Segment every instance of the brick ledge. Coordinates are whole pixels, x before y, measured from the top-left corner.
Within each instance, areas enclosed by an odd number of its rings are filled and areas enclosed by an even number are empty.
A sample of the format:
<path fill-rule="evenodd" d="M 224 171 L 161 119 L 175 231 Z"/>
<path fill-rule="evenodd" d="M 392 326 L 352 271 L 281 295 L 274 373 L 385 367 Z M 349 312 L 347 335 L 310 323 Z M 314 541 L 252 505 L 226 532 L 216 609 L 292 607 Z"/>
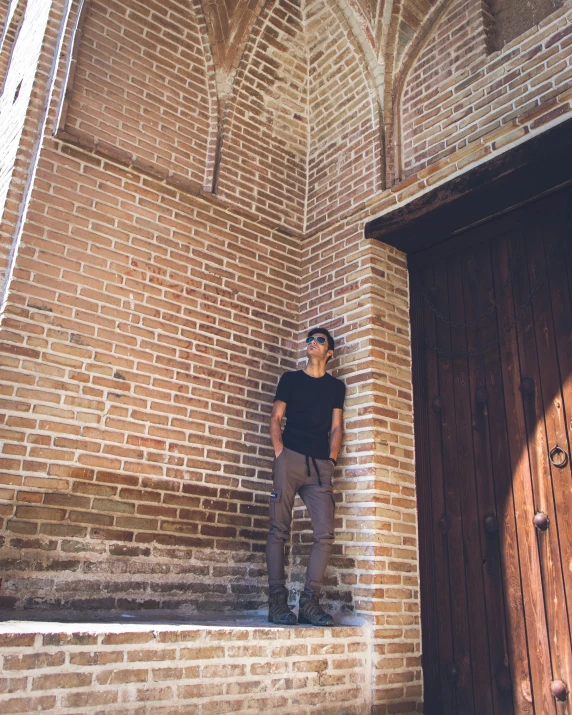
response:
<path fill-rule="evenodd" d="M 232 625 L 221 620 L 219 625 L 190 623 L 177 614 L 178 623 L 153 622 L 133 623 L 66 623 L 51 621 L 11 621 L 0 624 L 0 656 L 2 671 L 0 694 L 0 712 L 7 714 L 39 711 L 53 715 L 172 715 L 219 715 L 239 711 L 244 715 L 267 713 L 286 715 L 370 715 L 372 707 L 372 634 L 368 626 L 344 626 L 329 628 L 271 626 L 258 614 L 250 624 Z"/>

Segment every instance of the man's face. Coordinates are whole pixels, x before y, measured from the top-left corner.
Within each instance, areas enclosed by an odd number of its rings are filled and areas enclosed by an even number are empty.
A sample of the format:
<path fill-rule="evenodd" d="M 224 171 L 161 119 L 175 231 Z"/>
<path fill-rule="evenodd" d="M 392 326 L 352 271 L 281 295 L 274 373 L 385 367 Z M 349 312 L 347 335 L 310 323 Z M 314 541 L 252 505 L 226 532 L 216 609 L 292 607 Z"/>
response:
<path fill-rule="evenodd" d="M 333 355 L 333 351 L 328 349 L 328 344 L 327 335 L 320 333 L 316 333 L 309 338 L 310 342 L 307 345 L 307 357 L 311 356 L 318 357 L 323 359 Z M 320 342 L 322 338 L 324 342 Z"/>

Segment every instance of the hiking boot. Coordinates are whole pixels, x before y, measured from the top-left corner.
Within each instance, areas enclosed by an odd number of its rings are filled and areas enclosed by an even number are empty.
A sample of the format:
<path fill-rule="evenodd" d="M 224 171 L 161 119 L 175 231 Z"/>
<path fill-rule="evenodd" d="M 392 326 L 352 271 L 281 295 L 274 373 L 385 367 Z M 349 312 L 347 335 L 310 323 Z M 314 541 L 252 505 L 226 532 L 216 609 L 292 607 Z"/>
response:
<path fill-rule="evenodd" d="M 288 593 L 286 590 L 269 596 L 269 605 L 268 622 L 280 625 L 295 625 L 297 621 L 296 616 L 288 607 L 287 602 L 287 597 Z"/>
<path fill-rule="evenodd" d="M 299 608 L 298 623 L 307 623 L 316 626 L 334 626 L 333 617 L 329 614 L 320 606 L 317 593 L 309 596 L 305 593 L 301 593 L 299 601 Z"/>

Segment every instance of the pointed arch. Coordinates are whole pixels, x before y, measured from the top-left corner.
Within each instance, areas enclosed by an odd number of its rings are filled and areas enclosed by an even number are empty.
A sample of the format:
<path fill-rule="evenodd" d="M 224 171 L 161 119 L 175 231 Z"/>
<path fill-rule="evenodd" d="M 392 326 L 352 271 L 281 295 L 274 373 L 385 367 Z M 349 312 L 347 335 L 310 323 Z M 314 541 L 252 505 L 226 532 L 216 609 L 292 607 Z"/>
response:
<path fill-rule="evenodd" d="M 362 45 L 348 26 L 347 17 L 341 11 L 337 2 L 330 0 L 313 0 L 308 5 L 307 33 L 310 55 L 310 141 L 308 167 L 307 231 L 311 231 L 324 221 L 340 215 L 374 192 L 383 188 L 383 160 L 379 85 L 375 85 Z M 347 62 L 350 55 L 354 60 Z"/>
<path fill-rule="evenodd" d="M 275 0 L 266 5 L 259 17 L 240 62 L 223 120 L 223 136 L 217 192 L 297 230 L 311 229 L 314 222 L 341 212 L 360 196 L 382 188 L 384 180 L 382 118 L 383 74 L 370 41 L 349 9 L 341 7 L 337 0 L 317 0 L 303 6 L 301 0 L 295 4 L 287 0 Z M 336 195 L 325 211 L 323 204 L 327 193 Z M 322 81 L 330 89 L 321 94 L 318 87 Z M 348 51 L 354 59 L 347 68 Z M 288 12 L 287 23 L 283 23 L 284 12 Z M 327 135 L 320 134 L 327 124 Z M 319 105 L 328 110 L 313 109 Z M 319 75 L 320 83 L 312 82 Z"/>
<path fill-rule="evenodd" d="M 401 148 L 401 110 L 402 96 L 406 77 L 428 38 L 433 28 L 439 21 L 454 0 L 437 0 L 402 51 L 398 54 L 398 28 L 396 24 L 400 23 L 404 0 L 395 0 L 396 10 L 392 19 L 393 29 L 390 33 L 391 43 L 386 54 L 388 58 L 386 65 L 386 148 L 388 155 L 388 169 L 387 184 L 391 185 L 402 179 L 403 164 Z"/>
<path fill-rule="evenodd" d="M 363 9 L 361 3 L 356 9 L 356 2 L 350 4 L 342 0 L 335 0 L 338 14 L 343 16 L 343 23 L 355 40 L 354 48 L 365 63 L 368 73 L 368 80 L 372 87 L 376 100 L 379 129 L 378 136 L 381 160 L 379 169 L 382 189 L 386 187 L 386 167 L 385 108 L 385 71 L 384 64 L 380 59 L 376 44 L 376 20 L 380 22 L 377 17 L 371 25 L 361 10 Z M 378 10 L 383 0 L 378 1 Z"/>
<path fill-rule="evenodd" d="M 96 0 L 80 0 L 68 58 L 65 82 L 55 132 L 88 137 L 91 143 L 103 142 L 141 162 L 162 172 L 177 172 L 207 190 L 212 191 L 218 129 L 218 105 L 214 66 L 200 0 L 170 0 L 161 14 L 143 2 L 136 2 L 127 7 L 123 4 Z M 148 128 L 143 141 L 140 136 L 141 127 Z M 168 145 L 164 140 L 165 133 L 174 140 Z"/>
<path fill-rule="evenodd" d="M 216 68 L 217 90 L 220 98 L 228 98 L 235 74 L 254 25 L 267 0 L 238 0 L 232 8 L 230 0 L 202 0 L 203 12 L 212 49 L 213 60 Z"/>
<path fill-rule="evenodd" d="M 426 137 L 429 127 L 435 127 L 440 120 L 437 104 L 443 82 L 448 82 L 453 74 L 459 81 L 469 78 L 476 64 L 482 62 L 489 52 L 490 30 L 490 19 L 487 0 L 480 0 L 469 7 L 461 0 L 440 0 L 439 4 L 423 26 L 404 61 L 396 80 L 394 113 L 392 118 L 394 129 L 393 138 L 398 160 L 399 177 L 406 177 L 431 163 L 445 158 L 455 150 L 453 145 L 435 130 L 432 137 Z M 419 112 L 425 102 L 435 115 L 425 114 L 421 120 L 418 116 Z M 441 28 L 446 32 L 444 37 Z"/>
<path fill-rule="evenodd" d="M 339 11 L 343 15 L 349 31 L 353 34 L 361 51 L 361 54 L 367 65 L 371 77 L 371 81 L 379 98 L 380 108 L 383 111 L 383 101 L 384 75 L 383 64 L 380 64 L 376 55 L 374 31 L 365 18 L 343 0 L 335 0 Z M 360 17 L 364 19 L 364 22 L 359 22 Z"/>
<path fill-rule="evenodd" d="M 244 52 L 240 58 L 229 99 L 224 110 L 219 173 L 216 185 L 217 193 L 248 209 L 256 211 L 277 224 L 298 232 L 302 231 L 306 189 L 306 167 L 308 135 L 307 63 L 301 0 L 270 0 L 263 8 L 254 25 Z"/>
<path fill-rule="evenodd" d="M 395 79 L 394 83 L 396 87 L 406 74 L 410 66 L 421 50 L 432 29 L 446 11 L 452 0 L 437 0 L 423 20 L 419 25 L 415 33 L 399 55 L 398 55 L 394 73 Z"/>

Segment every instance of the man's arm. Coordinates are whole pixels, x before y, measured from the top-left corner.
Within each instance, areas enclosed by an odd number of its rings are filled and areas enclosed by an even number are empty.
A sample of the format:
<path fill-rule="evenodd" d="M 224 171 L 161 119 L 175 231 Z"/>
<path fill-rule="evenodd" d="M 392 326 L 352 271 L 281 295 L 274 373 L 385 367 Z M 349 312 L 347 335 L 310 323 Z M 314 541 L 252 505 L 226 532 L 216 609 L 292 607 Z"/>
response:
<path fill-rule="evenodd" d="M 275 400 L 273 404 L 273 408 L 270 420 L 270 433 L 273 449 L 277 458 L 284 448 L 282 439 L 281 422 L 285 412 L 287 404 L 280 400 Z"/>
<path fill-rule="evenodd" d="M 334 408 L 332 415 L 332 419 L 330 431 L 330 452 L 329 456 L 335 460 L 336 460 L 341 446 L 343 427 L 343 409 Z"/>

